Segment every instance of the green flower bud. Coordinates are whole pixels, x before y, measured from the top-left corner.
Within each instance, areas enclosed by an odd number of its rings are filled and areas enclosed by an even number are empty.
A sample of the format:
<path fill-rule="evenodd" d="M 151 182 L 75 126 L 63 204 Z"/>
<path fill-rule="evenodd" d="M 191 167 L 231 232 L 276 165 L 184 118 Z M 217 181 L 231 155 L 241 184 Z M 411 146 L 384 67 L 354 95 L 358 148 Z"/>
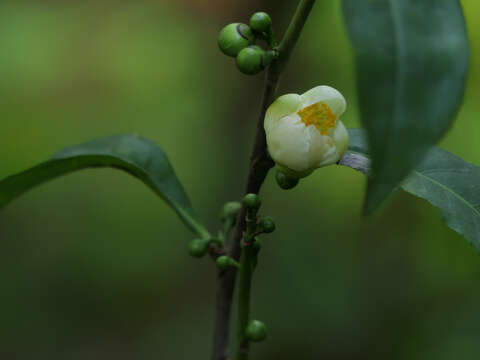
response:
<path fill-rule="evenodd" d="M 264 52 L 259 46 L 254 45 L 245 48 L 240 51 L 237 57 L 236 61 L 238 69 L 243 73 L 249 75 L 254 75 L 262 71 L 265 67 L 263 63 Z"/>
<path fill-rule="evenodd" d="M 252 320 L 247 327 L 245 334 L 248 339 L 248 340 L 252 341 L 257 342 L 261 341 L 265 339 L 267 335 L 267 331 L 266 327 L 263 322 L 256 320 Z"/>
<path fill-rule="evenodd" d="M 194 238 L 190 243 L 188 249 L 189 253 L 191 256 L 199 258 L 204 256 L 208 251 L 209 245 L 211 241 L 210 239 Z"/>
<path fill-rule="evenodd" d="M 266 68 L 272 61 L 275 58 L 276 54 L 274 51 L 264 51 L 260 46 L 256 45 L 250 45 L 240 51 L 238 55 L 236 60 L 238 69 L 243 73 L 249 75 L 254 75 L 260 72 Z"/>
<path fill-rule="evenodd" d="M 299 179 L 288 175 L 284 172 L 279 170 L 277 170 L 275 177 L 277 183 L 282 189 L 287 190 L 291 189 L 298 185 L 299 181 Z"/>
<path fill-rule="evenodd" d="M 227 56 L 236 57 L 240 51 L 246 47 L 254 42 L 255 36 L 249 26 L 245 24 L 241 23 L 233 23 L 224 27 L 220 32 L 218 39 L 218 44 L 221 51 Z"/>
<path fill-rule="evenodd" d="M 228 269 L 232 267 L 235 267 L 238 268 L 240 264 L 233 259 L 227 256 L 221 256 L 216 259 L 216 264 L 219 269 L 223 271 Z"/>
<path fill-rule="evenodd" d="M 259 231 L 263 233 L 272 233 L 275 229 L 275 223 L 272 217 L 268 216 L 261 218 L 258 224 Z"/>
<path fill-rule="evenodd" d="M 244 206 L 250 209 L 257 209 L 261 206 L 261 202 L 260 198 L 257 194 L 251 193 L 248 194 L 244 196 L 243 201 L 242 200 Z"/>
<path fill-rule="evenodd" d="M 253 30 L 262 33 L 260 32 L 270 33 L 272 25 L 272 21 L 270 17 L 267 13 L 263 12 L 255 12 L 250 19 L 250 26 Z"/>
<path fill-rule="evenodd" d="M 235 218 L 241 209 L 242 208 L 242 204 L 240 202 L 236 201 L 231 201 L 233 202 L 227 202 L 223 207 L 220 217 L 221 220 L 224 221 L 229 218 Z"/>

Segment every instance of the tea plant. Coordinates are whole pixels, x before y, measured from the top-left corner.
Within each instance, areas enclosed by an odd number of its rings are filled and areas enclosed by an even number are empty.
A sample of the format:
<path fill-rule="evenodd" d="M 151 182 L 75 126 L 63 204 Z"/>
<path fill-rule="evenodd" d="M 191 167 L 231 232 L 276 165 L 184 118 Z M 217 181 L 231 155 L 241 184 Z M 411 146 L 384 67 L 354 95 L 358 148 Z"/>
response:
<path fill-rule="evenodd" d="M 224 204 L 220 218 L 222 226 L 215 234 L 207 230 L 195 213 L 188 197 L 163 150 L 147 139 L 130 135 L 107 137 L 64 149 L 46 162 L 0 181 L 0 208 L 38 184 L 84 168 L 109 167 L 121 169 L 141 180 L 169 205 L 196 236 L 189 244 L 188 251 L 193 257 L 211 256 L 218 268 L 218 289 L 212 360 L 229 359 L 229 335 L 233 295 L 238 274 L 238 316 L 234 359 L 248 359 L 250 343 L 264 340 L 267 335 L 266 325 L 250 315 L 251 284 L 261 248 L 261 237 L 276 230 L 272 217 L 259 215 L 261 204 L 259 193 L 268 172 L 275 167 L 275 179 L 280 187 L 287 190 L 301 185 L 301 180 L 320 167 L 337 164 L 359 170 L 368 176 L 364 210 L 367 215 L 375 211 L 383 201 L 398 189 L 402 189 L 428 201 L 437 208 L 448 226 L 465 237 L 475 248 L 480 249 L 480 167 L 469 163 L 435 145 L 449 129 L 462 100 L 469 62 L 469 48 L 461 6 L 458 0 L 342 0 L 342 7 L 345 23 L 355 52 L 360 116 L 364 129 L 346 129 L 340 118 L 346 109 L 347 102 L 339 91 L 330 86 L 320 85 L 302 94 L 288 94 L 277 97 L 276 88 L 316 0 L 301 0 L 283 37 L 276 39 L 271 17 L 263 12 L 255 12 L 247 23 L 231 23 L 220 31 L 218 45 L 223 54 L 235 58 L 236 67 L 244 74 L 253 75 L 265 71 L 265 86 L 243 199 Z"/>

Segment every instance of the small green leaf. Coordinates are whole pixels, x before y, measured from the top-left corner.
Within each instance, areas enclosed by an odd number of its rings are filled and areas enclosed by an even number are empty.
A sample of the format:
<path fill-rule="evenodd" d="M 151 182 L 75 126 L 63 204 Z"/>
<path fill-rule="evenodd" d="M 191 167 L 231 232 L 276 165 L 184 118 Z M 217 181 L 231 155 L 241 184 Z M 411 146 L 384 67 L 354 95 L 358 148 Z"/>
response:
<path fill-rule="evenodd" d="M 366 130 L 372 158 L 372 175 L 369 179 L 364 210 L 370 214 L 422 160 L 433 145 L 438 142 L 449 128 L 463 97 L 469 59 L 469 48 L 464 18 L 459 0 L 343 0 L 343 11 L 347 29 L 353 45 L 356 60 L 357 82 L 361 120 Z"/>
<path fill-rule="evenodd" d="M 202 237 L 209 237 L 208 231 L 201 225 L 181 184 L 177 178 L 173 169 L 166 155 L 161 148 L 149 140 L 138 136 L 119 135 L 105 138 L 96 139 L 77 146 L 68 147 L 55 155 L 50 160 L 18 174 L 6 178 L 0 181 L 0 208 L 28 190 L 40 184 L 71 172 L 87 168 L 98 167 L 110 167 L 123 170 L 136 177 L 148 186 L 174 209 L 178 215 L 189 228 Z"/>
<path fill-rule="evenodd" d="M 433 147 L 427 154 L 420 164 L 401 185 L 402 189 L 412 194 L 428 201 L 438 209 L 442 217 L 448 226 L 462 235 L 480 251 L 480 167 L 470 163 L 438 147 Z M 341 160 L 339 164 L 351 167 L 364 173 L 369 173 L 368 152 L 363 129 L 349 129 L 350 142 L 349 150 Z"/>

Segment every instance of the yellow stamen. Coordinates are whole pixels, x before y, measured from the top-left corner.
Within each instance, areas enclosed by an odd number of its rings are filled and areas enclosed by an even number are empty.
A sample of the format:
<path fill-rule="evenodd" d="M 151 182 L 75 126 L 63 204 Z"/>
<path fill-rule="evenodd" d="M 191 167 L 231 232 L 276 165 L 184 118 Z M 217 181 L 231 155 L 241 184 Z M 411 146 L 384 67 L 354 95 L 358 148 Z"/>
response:
<path fill-rule="evenodd" d="M 297 112 L 305 126 L 314 125 L 317 129 L 322 135 L 326 135 L 329 129 L 335 126 L 335 122 L 337 117 L 331 110 L 328 105 L 323 102 L 318 102 L 304 108 Z"/>

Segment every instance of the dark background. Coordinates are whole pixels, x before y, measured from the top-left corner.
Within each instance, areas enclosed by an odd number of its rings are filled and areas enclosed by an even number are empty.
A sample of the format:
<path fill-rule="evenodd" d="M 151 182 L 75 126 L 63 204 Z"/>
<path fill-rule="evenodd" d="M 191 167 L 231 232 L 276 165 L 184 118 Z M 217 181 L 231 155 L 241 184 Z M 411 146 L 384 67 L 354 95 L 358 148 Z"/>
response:
<path fill-rule="evenodd" d="M 109 134 L 138 133 L 154 140 L 167 152 L 194 205 L 212 232 L 219 226 L 216 215 L 224 202 L 241 197 L 262 89 L 263 76 L 248 77 L 237 72 L 233 60 L 222 55 L 215 44 L 218 31 L 229 22 L 246 21 L 255 10 L 266 10 L 273 16 L 276 33 L 281 36 L 296 6 L 296 1 L 223 1 L 217 0 L 137 1 L 39 1 L 1 0 L 0 5 L 0 179 L 46 159 L 60 148 Z M 268 342 L 253 346 L 252 360 L 323 359 L 419 359 L 426 360 L 477 359 L 480 352 L 480 257 L 468 242 L 444 225 L 433 206 L 406 193 L 398 193 L 376 218 L 367 219 L 360 216 L 366 179 L 351 169 L 333 166 L 317 171 L 289 193 L 278 189 L 271 173 L 264 184 L 262 213 L 275 217 L 278 231 L 266 237 L 254 283 L 253 316 L 266 322 L 269 329 Z M 116 170 L 87 170 L 54 181 L 29 192 L 0 213 L 0 358 L 5 359 L 208 359 L 210 350 L 215 294 L 215 267 L 208 259 L 198 260 L 189 257 L 185 249 L 192 236 L 167 206 L 138 181 Z M 332 85 L 344 94 L 350 107 L 342 119 L 348 127 L 359 127 L 352 55 L 341 19 L 338 0 L 320 0 L 314 8 L 282 81 L 279 93 L 301 93 L 319 84 Z M 472 62 L 465 102 L 453 127 L 441 146 L 480 166 L 478 112 L 480 28 L 480 4 L 475 0 L 463 0 L 472 48 Z"/>

